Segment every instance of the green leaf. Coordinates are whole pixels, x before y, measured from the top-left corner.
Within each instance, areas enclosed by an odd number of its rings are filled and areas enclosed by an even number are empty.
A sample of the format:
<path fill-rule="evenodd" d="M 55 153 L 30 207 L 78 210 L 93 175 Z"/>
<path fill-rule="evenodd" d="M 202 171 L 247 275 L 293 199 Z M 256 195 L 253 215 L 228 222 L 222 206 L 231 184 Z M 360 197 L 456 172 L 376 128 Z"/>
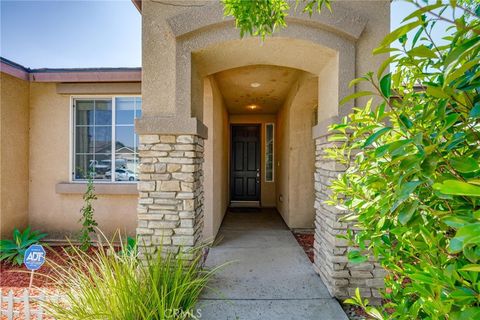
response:
<path fill-rule="evenodd" d="M 371 306 L 367 306 L 365 309 L 365 312 L 369 315 L 375 319 L 379 320 L 383 320 L 385 319 L 378 309 L 375 309 L 377 308 Z"/>
<path fill-rule="evenodd" d="M 472 244 L 476 244 L 480 243 L 480 223 L 473 223 L 460 228 L 456 233 L 454 238 L 450 240 L 449 248 L 452 253 L 457 253 L 465 249 L 468 245 Z"/>
<path fill-rule="evenodd" d="M 424 45 L 420 45 L 407 52 L 408 55 L 420 57 L 431 58 L 433 59 L 438 57 L 437 56 L 431 49 Z"/>
<path fill-rule="evenodd" d="M 419 20 L 414 22 L 401 26 L 393 31 L 383 39 L 380 45 L 380 47 L 385 47 L 389 45 L 393 42 L 398 39 L 402 36 L 406 34 L 413 29 L 423 24 L 423 21 Z"/>
<path fill-rule="evenodd" d="M 413 126 L 413 123 L 405 114 L 401 114 L 399 117 L 401 121 L 405 126 L 408 130 L 409 129 Z"/>
<path fill-rule="evenodd" d="M 367 257 L 363 256 L 360 252 L 356 250 L 351 250 L 353 251 L 348 252 L 348 256 L 349 262 L 356 264 L 361 263 L 367 261 Z"/>
<path fill-rule="evenodd" d="M 427 94 L 431 95 L 438 98 L 443 98 L 447 99 L 451 97 L 446 93 L 444 91 L 441 87 L 432 86 L 428 86 L 426 90 Z"/>
<path fill-rule="evenodd" d="M 382 78 L 383 73 L 388 66 L 399 56 L 401 55 L 397 54 L 395 55 L 393 55 L 388 58 L 384 60 L 380 66 L 377 71 L 377 79 L 380 80 L 381 76 Z"/>
<path fill-rule="evenodd" d="M 405 183 L 402 185 L 399 193 L 399 197 L 402 199 L 404 199 L 408 198 L 413 191 L 420 185 L 424 182 L 421 181 L 410 181 L 406 183 Z"/>
<path fill-rule="evenodd" d="M 468 264 L 470 265 L 466 265 L 459 270 L 466 271 L 480 272 L 480 265 L 478 264 Z"/>
<path fill-rule="evenodd" d="M 365 142 L 363 146 L 364 148 L 370 145 L 374 142 L 381 136 L 392 129 L 391 127 L 386 127 L 377 131 L 368 137 Z"/>
<path fill-rule="evenodd" d="M 389 98 L 391 95 L 391 73 L 389 73 L 383 77 L 380 81 L 380 88 L 383 95 L 387 98 Z"/>
<path fill-rule="evenodd" d="M 474 172 L 480 170 L 480 166 L 478 162 L 472 158 L 470 157 L 456 157 L 458 158 L 453 158 L 449 161 L 452 167 L 456 170 L 462 173 L 467 173 Z"/>
<path fill-rule="evenodd" d="M 466 320 L 479 319 L 480 317 L 480 307 L 467 307 L 467 308 L 461 311 L 452 313 L 450 316 L 451 320 Z"/>
<path fill-rule="evenodd" d="M 433 189 L 445 194 L 450 195 L 469 196 L 476 197 L 480 197 L 480 187 L 470 184 L 466 182 L 455 180 L 446 180 L 441 183 L 436 183 L 433 185 Z"/>
<path fill-rule="evenodd" d="M 470 219 L 465 219 L 467 218 L 457 216 L 449 215 L 450 216 L 443 217 L 442 220 L 445 224 L 453 228 L 457 229 L 462 227 L 470 223 L 471 223 Z"/>
<path fill-rule="evenodd" d="M 475 103 L 474 107 L 471 109 L 469 115 L 470 117 L 475 119 L 480 118 L 480 101 L 476 103 Z"/>
<path fill-rule="evenodd" d="M 411 19 L 416 17 L 419 18 L 425 13 L 437 9 L 442 6 L 445 6 L 445 4 L 442 4 L 441 2 L 439 3 L 431 5 L 428 5 L 424 7 L 422 7 L 416 10 L 402 20 L 402 23 L 407 21 Z"/>
<path fill-rule="evenodd" d="M 360 78 L 356 78 L 352 80 L 349 84 L 349 88 L 350 88 L 359 83 L 362 82 L 368 81 L 369 80 L 364 77 L 358 77 Z"/>
<path fill-rule="evenodd" d="M 411 219 L 413 215 L 418 207 L 418 201 L 414 201 L 413 203 L 409 203 L 400 210 L 398 217 L 399 222 L 403 225 L 406 225 Z"/>
<path fill-rule="evenodd" d="M 374 93 L 370 91 L 361 91 L 350 95 L 342 99 L 339 103 L 341 105 L 342 105 L 349 101 L 353 99 L 359 98 L 361 97 L 374 95 Z"/>

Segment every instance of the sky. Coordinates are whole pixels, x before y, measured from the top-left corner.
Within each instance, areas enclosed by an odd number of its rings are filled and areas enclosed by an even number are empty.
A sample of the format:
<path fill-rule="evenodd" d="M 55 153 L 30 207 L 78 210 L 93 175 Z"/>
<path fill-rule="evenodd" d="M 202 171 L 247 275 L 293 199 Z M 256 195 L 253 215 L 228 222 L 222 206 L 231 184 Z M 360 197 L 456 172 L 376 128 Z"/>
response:
<path fill-rule="evenodd" d="M 0 0 L 0 55 L 26 67 L 35 68 L 114 67 L 141 67 L 141 16 L 130 0 L 96 1 L 70 1 L 66 0 L 56 1 L 10 1 Z"/>
<path fill-rule="evenodd" d="M 141 16 L 130 0 L 92 0 L 76 1 L 70 0 L 44 1 L 0 0 L 0 55 L 26 67 L 35 68 L 116 67 L 141 67 Z M 393 1 L 391 12 L 391 29 L 398 27 L 401 21 L 414 7 L 410 4 L 399 1 Z"/>

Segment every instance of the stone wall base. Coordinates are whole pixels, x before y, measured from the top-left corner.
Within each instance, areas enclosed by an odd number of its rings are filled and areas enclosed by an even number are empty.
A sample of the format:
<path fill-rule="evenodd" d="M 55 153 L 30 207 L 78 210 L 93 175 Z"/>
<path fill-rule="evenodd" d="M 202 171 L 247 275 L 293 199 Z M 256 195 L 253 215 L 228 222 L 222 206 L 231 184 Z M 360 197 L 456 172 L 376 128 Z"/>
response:
<path fill-rule="evenodd" d="M 323 149 L 331 147 L 335 144 L 328 141 L 328 136 L 323 136 L 316 139 L 315 186 L 315 206 L 316 214 L 315 221 L 314 266 L 332 296 L 343 300 L 354 295 L 356 288 L 360 289 L 362 296 L 369 299 L 372 303 L 379 303 L 381 299 L 380 289 L 384 287 L 384 278 L 386 274 L 383 268 L 371 258 L 368 262 L 353 264 L 348 261 L 347 252 L 352 249 L 344 239 L 338 238 L 338 235 L 345 234 L 347 229 L 351 227 L 340 219 L 347 213 L 339 208 L 327 205 L 323 202 L 328 199 L 330 191 L 328 187 L 333 179 L 346 170 L 345 166 L 325 158 Z"/>
<path fill-rule="evenodd" d="M 203 139 L 195 135 L 179 135 L 156 134 L 152 135 L 139 135 L 139 176 L 138 189 L 139 193 L 138 208 L 138 224 L 137 231 L 139 250 L 139 255 L 144 256 L 160 249 L 164 252 L 172 252 L 179 253 L 180 247 L 184 258 L 193 259 L 191 249 L 199 244 L 203 227 L 203 173 L 202 169 L 203 157 Z"/>

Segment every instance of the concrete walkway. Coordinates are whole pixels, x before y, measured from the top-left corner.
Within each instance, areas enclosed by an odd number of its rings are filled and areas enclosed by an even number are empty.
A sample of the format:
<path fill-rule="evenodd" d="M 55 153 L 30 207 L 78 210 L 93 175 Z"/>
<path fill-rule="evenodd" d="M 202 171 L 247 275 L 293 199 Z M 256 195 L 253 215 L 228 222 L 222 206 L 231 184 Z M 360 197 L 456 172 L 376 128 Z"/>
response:
<path fill-rule="evenodd" d="M 218 244 L 210 249 L 206 262 L 208 266 L 217 266 L 227 262 L 233 262 L 223 268 L 208 285 L 213 289 L 206 289 L 198 306 L 203 310 L 201 319 L 212 320 L 231 320 L 279 319 L 284 320 L 307 319 L 344 320 L 348 319 L 338 302 L 330 296 L 326 288 L 315 273 L 309 260 L 275 209 L 265 210 L 242 210 L 237 209 L 233 212 L 227 212 L 217 238 Z"/>

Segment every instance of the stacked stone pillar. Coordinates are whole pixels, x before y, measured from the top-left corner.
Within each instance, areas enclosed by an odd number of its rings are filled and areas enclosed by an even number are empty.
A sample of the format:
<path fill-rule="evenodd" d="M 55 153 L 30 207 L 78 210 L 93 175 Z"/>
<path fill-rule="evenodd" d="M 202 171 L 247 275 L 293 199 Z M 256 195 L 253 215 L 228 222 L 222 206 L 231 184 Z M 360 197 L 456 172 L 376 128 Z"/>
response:
<path fill-rule="evenodd" d="M 331 147 L 335 144 L 328 141 L 328 134 L 316 138 L 315 185 L 315 207 L 316 213 L 315 222 L 314 265 L 317 272 L 328 289 L 331 295 L 343 300 L 354 295 L 356 288 L 360 289 L 361 295 L 374 303 L 380 302 L 379 288 L 383 288 L 385 272 L 372 258 L 366 262 L 358 264 L 348 263 L 347 252 L 352 249 L 346 240 L 337 237 L 346 233 L 347 228 L 353 228 L 353 224 L 349 225 L 340 219 L 347 213 L 340 208 L 329 206 L 323 202 L 328 199 L 330 191 L 328 189 L 332 180 L 336 179 L 338 175 L 345 171 L 346 167 L 332 160 L 325 159 L 324 149 Z"/>
<path fill-rule="evenodd" d="M 138 209 L 138 221 L 137 234 L 140 255 L 150 254 L 160 247 L 163 252 L 179 252 L 180 247 L 185 253 L 199 243 L 203 227 L 203 173 L 202 169 L 203 155 L 203 139 L 196 135 L 184 135 L 150 134 L 139 136 L 140 143 L 138 147 L 139 153 L 139 177 L 138 188 L 139 192 Z M 190 252 L 182 255 L 187 258 L 193 258 Z"/>

